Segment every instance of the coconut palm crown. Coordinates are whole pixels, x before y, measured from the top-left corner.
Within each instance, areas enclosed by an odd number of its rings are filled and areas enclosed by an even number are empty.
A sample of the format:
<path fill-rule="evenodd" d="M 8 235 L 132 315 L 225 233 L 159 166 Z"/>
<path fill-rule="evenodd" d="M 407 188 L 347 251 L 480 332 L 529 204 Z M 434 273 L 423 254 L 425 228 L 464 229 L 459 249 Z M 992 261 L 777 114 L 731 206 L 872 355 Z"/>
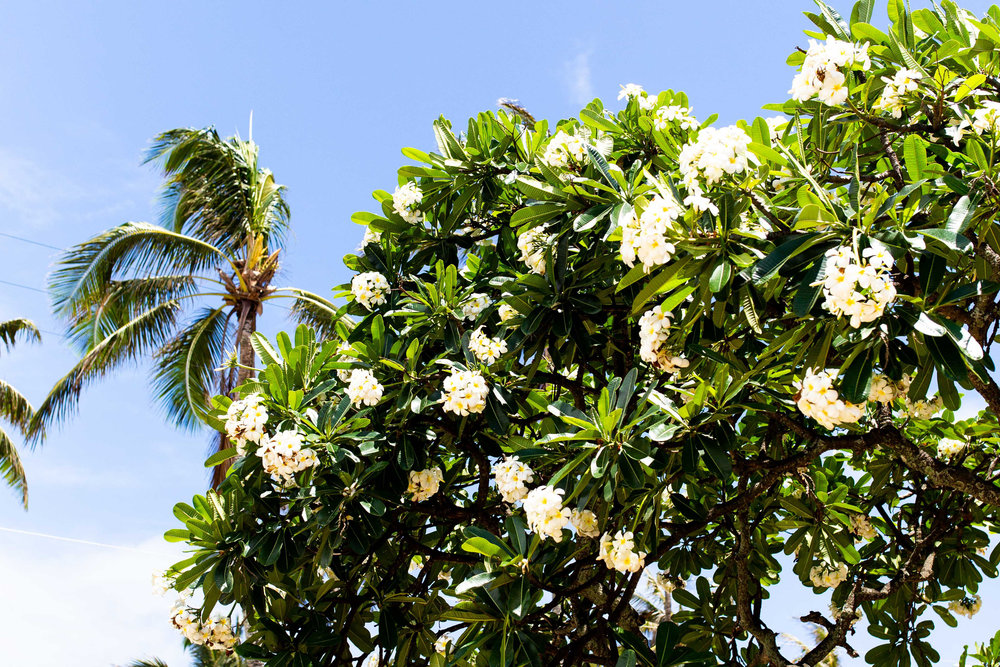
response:
<path fill-rule="evenodd" d="M 170 420 L 180 427 L 194 429 L 204 421 L 212 394 L 225 394 L 253 375 L 254 351 L 250 341 L 265 302 L 277 298 L 293 298 L 299 310 L 334 312 L 327 300 L 296 288 L 274 286 L 283 239 L 289 228 L 290 215 L 285 186 L 278 184 L 270 171 L 259 166 L 257 144 L 235 137 L 223 139 L 212 129 L 175 129 L 157 136 L 145 160 L 162 165 L 165 183 L 161 224 L 125 222 L 65 251 L 48 283 L 56 314 L 66 320 L 69 337 L 83 357 L 53 388 L 39 408 L 31 429 L 34 434 L 73 411 L 83 386 L 123 365 L 135 363 L 148 356 L 154 358 L 153 387 Z M 216 470 L 214 482 L 218 483 L 221 469 Z"/>

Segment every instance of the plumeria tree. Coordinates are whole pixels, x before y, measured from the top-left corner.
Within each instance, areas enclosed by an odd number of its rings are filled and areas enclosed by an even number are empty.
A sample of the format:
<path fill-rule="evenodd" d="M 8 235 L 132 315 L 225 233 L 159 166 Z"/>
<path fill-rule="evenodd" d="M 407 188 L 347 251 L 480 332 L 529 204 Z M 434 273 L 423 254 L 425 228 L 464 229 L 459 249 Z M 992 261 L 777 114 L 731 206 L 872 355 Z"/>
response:
<path fill-rule="evenodd" d="M 174 588 L 196 594 L 176 611 L 177 625 L 210 624 L 213 611 L 243 619 L 236 653 L 275 665 L 820 665 L 839 650 L 856 656 L 851 637 L 862 626 L 875 640 L 865 658 L 873 665 L 929 665 L 940 659 L 930 637 L 980 609 L 979 584 L 997 573 L 1000 549 L 989 550 L 1000 507 L 997 460 L 1000 396 L 990 352 L 1000 321 L 1000 189 L 1000 8 L 979 19 L 949 1 L 913 12 L 892 0 L 886 32 L 873 26 L 873 2 L 860 1 L 847 19 L 820 2 L 809 44 L 791 54 L 791 100 L 766 107 L 773 116 L 722 127 L 695 115 L 684 93 L 623 86 L 617 113 L 595 100 L 574 118 L 549 125 L 514 105 L 473 118 L 460 135 L 443 119 L 434 123 L 437 153 L 408 149 L 395 192 L 375 191 L 380 210 L 353 216 L 366 229 L 363 248 L 344 259 L 354 278 L 341 288 L 339 321 L 319 338 L 308 329 L 254 343 L 264 370 L 232 400 L 220 396 L 209 418 L 238 445 L 210 460 L 237 457 L 220 489 L 175 508 L 182 525 L 167 536 L 191 544 L 193 554 L 170 570 Z M 769 620 L 770 591 L 780 580 L 812 592 L 815 604 L 802 619 L 818 631 L 804 652 L 787 644 Z"/>

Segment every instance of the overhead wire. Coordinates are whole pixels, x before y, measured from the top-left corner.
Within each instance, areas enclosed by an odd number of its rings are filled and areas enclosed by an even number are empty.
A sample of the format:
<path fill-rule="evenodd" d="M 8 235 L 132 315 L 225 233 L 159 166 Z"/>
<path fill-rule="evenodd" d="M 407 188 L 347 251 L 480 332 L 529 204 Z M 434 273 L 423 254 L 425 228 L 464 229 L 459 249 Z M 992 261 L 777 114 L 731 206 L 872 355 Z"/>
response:
<path fill-rule="evenodd" d="M 28 536 L 44 538 L 59 541 L 74 543 L 111 549 L 141 553 L 146 555 L 159 556 L 160 554 L 153 552 L 126 546 L 105 543 L 61 536 L 0 526 L 0 531 Z"/>

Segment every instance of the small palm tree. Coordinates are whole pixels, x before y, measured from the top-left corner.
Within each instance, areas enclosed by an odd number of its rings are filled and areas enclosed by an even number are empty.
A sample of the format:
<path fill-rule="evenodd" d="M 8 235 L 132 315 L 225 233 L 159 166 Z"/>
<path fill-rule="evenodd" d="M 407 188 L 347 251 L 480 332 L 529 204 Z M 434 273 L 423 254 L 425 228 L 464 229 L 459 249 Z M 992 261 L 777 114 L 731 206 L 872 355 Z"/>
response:
<path fill-rule="evenodd" d="M 244 661 L 238 655 L 217 651 L 212 651 L 204 646 L 192 644 L 186 638 L 183 645 L 192 658 L 192 667 L 253 667 L 260 664 L 255 661 Z M 128 667 L 168 667 L 167 663 L 157 658 L 133 661 Z"/>
<path fill-rule="evenodd" d="M 6 483 L 20 494 L 23 506 L 27 510 L 28 502 L 28 488 L 24 470 L 18 453 L 10 436 L 0 427 L 0 474 Z M 0 379 L 0 417 L 14 427 L 23 435 L 27 435 L 34 411 L 28 400 L 12 386 Z M 40 341 L 40 334 L 33 323 L 25 319 L 14 319 L 0 323 L 0 342 L 5 350 L 11 349 L 18 337 L 31 341 Z"/>
<path fill-rule="evenodd" d="M 214 128 L 171 130 L 156 137 L 145 161 L 161 163 L 165 179 L 162 225 L 128 221 L 68 250 L 59 261 L 49 283 L 56 313 L 67 321 L 69 334 L 83 358 L 55 385 L 38 410 L 33 426 L 34 434 L 72 411 L 85 384 L 122 366 L 151 355 L 155 362 L 153 386 L 170 419 L 181 428 L 195 428 L 205 420 L 213 394 L 226 394 L 254 374 L 254 350 L 250 342 L 265 302 L 278 298 L 293 298 L 298 310 L 334 318 L 336 309 L 328 300 L 294 287 L 274 287 L 282 241 L 288 229 L 290 213 L 284 186 L 277 183 L 271 172 L 258 166 L 258 147 L 251 139 L 221 138 Z M 217 466 L 212 483 L 219 483 L 227 465 Z M 227 446 L 223 437 L 216 443 L 219 451 Z"/>

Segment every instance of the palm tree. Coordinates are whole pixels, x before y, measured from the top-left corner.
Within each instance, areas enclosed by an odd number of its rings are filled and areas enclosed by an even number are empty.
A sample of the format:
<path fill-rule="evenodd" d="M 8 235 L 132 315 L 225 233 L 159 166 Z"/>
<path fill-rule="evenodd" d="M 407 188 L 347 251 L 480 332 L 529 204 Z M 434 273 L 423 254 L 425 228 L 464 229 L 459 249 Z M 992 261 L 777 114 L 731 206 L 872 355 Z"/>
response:
<path fill-rule="evenodd" d="M 0 427 L 0 474 L 6 483 L 20 494 L 23 506 L 27 510 L 28 502 L 28 488 L 24 470 L 18 453 L 9 435 Z M 34 411 L 28 400 L 12 386 L 0 379 L 0 416 L 23 434 L 27 434 Z M 5 350 L 11 349 L 18 337 L 36 342 L 41 340 L 39 332 L 33 323 L 25 319 L 14 319 L 0 323 L 0 342 Z"/>
<path fill-rule="evenodd" d="M 254 374 L 254 350 L 250 342 L 265 302 L 281 297 L 294 299 L 298 308 L 318 318 L 322 312 L 335 319 L 335 306 L 321 297 L 296 288 L 273 286 L 283 239 L 288 230 L 290 213 L 284 186 L 277 183 L 271 172 L 258 166 L 258 147 L 251 139 L 221 138 L 214 128 L 169 130 L 155 138 L 145 161 L 161 163 L 165 180 L 161 226 L 144 222 L 126 222 L 66 251 L 48 282 L 56 313 L 68 322 L 68 334 L 83 357 L 53 388 L 39 408 L 32 427 L 35 433 L 73 410 L 83 387 L 92 380 L 150 355 L 154 360 L 153 386 L 170 419 L 181 428 L 194 429 L 204 421 L 214 393 L 227 394 Z M 228 465 L 220 464 L 213 473 L 213 484 L 220 482 Z M 220 451 L 227 446 L 224 437 L 216 445 Z"/>
<path fill-rule="evenodd" d="M 218 651 L 213 651 L 203 646 L 193 644 L 185 639 L 184 644 L 186 651 L 191 654 L 193 667 L 256 667 L 263 664 L 256 661 L 245 661 L 236 655 Z M 167 663 L 157 658 L 138 660 L 132 662 L 128 667 L 168 667 Z"/>

